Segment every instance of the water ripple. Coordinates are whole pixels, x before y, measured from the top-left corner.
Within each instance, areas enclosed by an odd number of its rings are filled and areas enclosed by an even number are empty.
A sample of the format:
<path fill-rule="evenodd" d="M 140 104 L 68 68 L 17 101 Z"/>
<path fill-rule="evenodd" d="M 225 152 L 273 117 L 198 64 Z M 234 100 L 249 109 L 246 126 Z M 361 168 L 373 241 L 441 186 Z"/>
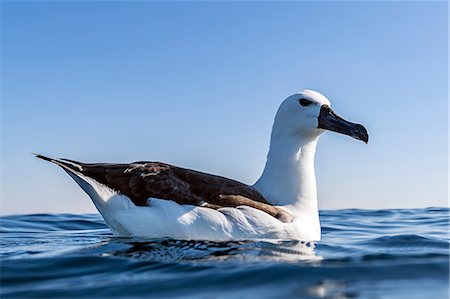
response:
<path fill-rule="evenodd" d="M 113 238 L 99 215 L 43 214 L 7 216 L 1 218 L 1 236 L 0 245 L 2 298 L 124 298 L 142 297 L 165 298 L 420 298 L 448 298 L 449 249 L 448 226 L 449 208 L 428 208 L 428 209 L 362 210 L 357 209 L 320 212 L 323 229 L 323 241 L 313 244 L 290 240 L 280 241 L 235 241 L 229 242 L 187 241 L 167 239 L 144 240 Z"/>

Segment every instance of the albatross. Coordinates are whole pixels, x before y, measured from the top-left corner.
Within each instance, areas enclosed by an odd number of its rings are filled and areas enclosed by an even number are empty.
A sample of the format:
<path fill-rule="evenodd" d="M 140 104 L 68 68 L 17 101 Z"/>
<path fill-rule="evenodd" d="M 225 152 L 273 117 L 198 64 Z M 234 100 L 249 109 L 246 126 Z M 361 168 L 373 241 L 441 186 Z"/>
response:
<path fill-rule="evenodd" d="M 281 104 L 276 114 L 272 130 L 269 150 L 265 167 L 261 176 L 252 186 L 224 177 L 175 166 L 166 163 L 141 161 L 127 164 L 101 163 L 83 163 L 67 159 L 56 159 L 37 154 L 38 158 L 52 162 L 66 171 L 89 196 L 114 235 L 119 237 L 189 239 L 198 240 L 290 239 L 306 241 L 318 241 L 321 237 L 314 163 L 314 157 L 319 136 L 326 130 L 344 134 L 368 143 L 368 131 L 361 125 L 347 121 L 337 115 L 330 107 L 330 101 L 320 93 L 310 90 L 305 90 L 287 97 Z"/>

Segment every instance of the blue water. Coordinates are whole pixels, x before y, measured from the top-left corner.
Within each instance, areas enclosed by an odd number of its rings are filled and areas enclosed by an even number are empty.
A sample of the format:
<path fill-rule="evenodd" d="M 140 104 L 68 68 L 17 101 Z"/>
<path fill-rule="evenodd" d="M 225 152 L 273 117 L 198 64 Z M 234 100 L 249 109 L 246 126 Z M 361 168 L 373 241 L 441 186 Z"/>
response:
<path fill-rule="evenodd" d="M 7 216 L 1 218 L 1 298 L 203 298 L 448 298 L 449 266 L 449 239 L 448 230 L 449 208 L 429 208 L 402 210 L 351 210 L 323 211 L 321 215 L 323 240 L 314 245 L 293 241 L 268 242 L 262 241 L 229 242 L 181 241 L 167 239 L 153 240 L 142 240 L 114 238 L 99 215 L 43 214 Z"/>

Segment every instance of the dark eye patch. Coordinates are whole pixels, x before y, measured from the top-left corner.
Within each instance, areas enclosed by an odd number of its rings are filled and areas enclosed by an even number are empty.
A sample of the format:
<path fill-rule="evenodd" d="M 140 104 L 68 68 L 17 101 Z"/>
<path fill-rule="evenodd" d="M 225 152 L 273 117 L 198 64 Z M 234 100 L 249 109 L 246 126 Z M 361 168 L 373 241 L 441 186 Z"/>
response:
<path fill-rule="evenodd" d="M 305 99 L 300 99 L 299 102 L 301 106 L 307 106 L 313 103 L 312 101 Z"/>

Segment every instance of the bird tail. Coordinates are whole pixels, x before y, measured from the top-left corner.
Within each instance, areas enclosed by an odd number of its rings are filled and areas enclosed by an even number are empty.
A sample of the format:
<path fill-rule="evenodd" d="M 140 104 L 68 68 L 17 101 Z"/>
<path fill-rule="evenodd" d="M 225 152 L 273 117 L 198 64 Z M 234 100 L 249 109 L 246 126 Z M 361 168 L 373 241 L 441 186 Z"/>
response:
<path fill-rule="evenodd" d="M 115 220 L 112 214 L 115 211 L 122 210 L 134 206 L 130 200 L 125 200 L 116 196 L 117 192 L 93 179 L 93 178 L 86 176 L 83 172 L 85 164 L 73 160 L 65 159 L 57 159 L 38 154 L 33 154 L 38 158 L 55 164 L 63 168 L 64 171 L 69 174 L 82 189 L 89 195 L 97 209 L 103 217 L 106 223 L 111 229 L 115 235 L 127 237 L 131 235 L 126 228 L 122 226 L 122 224 Z"/>
<path fill-rule="evenodd" d="M 86 176 L 83 172 L 83 163 L 78 162 L 73 160 L 63 159 L 59 159 L 53 158 L 38 154 L 33 154 L 38 158 L 55 164 L 59 166 L 76 181 L 77 184 L 92 198 L 96 193 L 93 187 L 99 184 L 98 182 L 91 178 Z"/>
<path fill-rule="evenodd" d="M 83 171 L 83 167 L 82 163 L 73 160 L 65 159 L 57 159 L 34 153 L 33 153 L 37 158 L 50 162 L 51 162 L 61 167 L 65 170 L 72 173 L 80 173 Z"/>

